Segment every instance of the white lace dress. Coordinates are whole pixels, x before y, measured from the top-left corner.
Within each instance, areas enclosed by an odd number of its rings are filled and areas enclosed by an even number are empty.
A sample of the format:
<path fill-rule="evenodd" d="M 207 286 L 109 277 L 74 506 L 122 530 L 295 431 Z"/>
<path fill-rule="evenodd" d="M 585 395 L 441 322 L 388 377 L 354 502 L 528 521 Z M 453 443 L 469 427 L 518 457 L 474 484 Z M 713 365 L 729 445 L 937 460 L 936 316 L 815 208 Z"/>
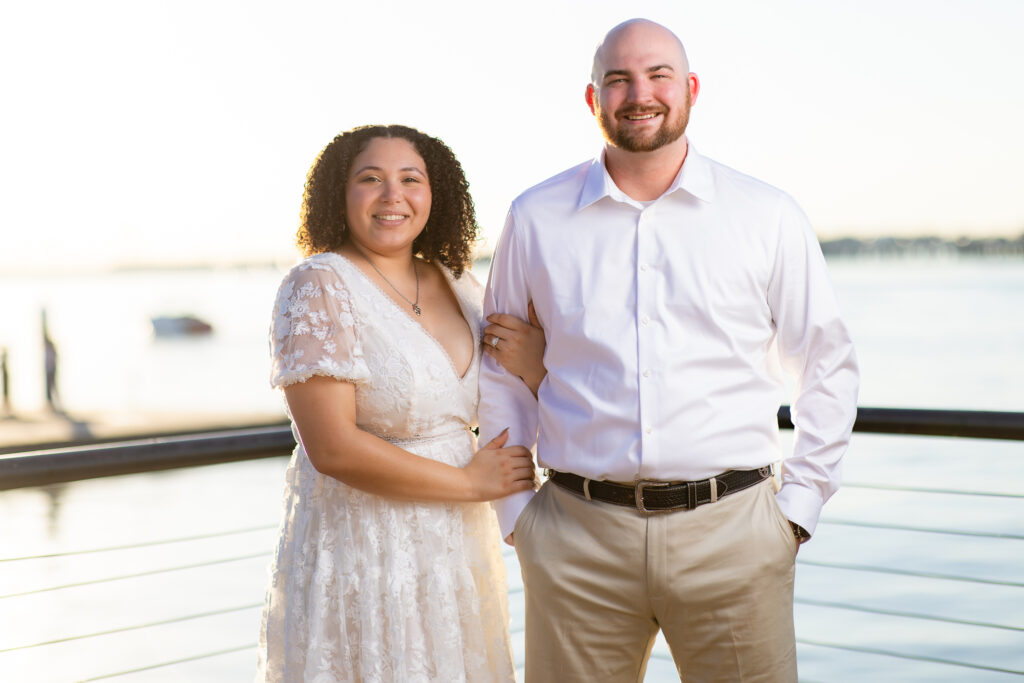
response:
<path fill-rule="evenodd" d="M 287 471 L 283 519 L 260 631 L 258 681 L 312 682 L 513 681 L 514 675 L 509 639 L 505 572 L 496 520 L 490 504 L 425 503 L 401 502 L 362 492 L 314 470 L 301 445 L 296 448 Z M 447 353 L 429 333 L 346 258 L 330 252 L 307 258 L 285 277 L 277 296 L 271 334 L 273 386 L 283 387 L 318 374 L 355 383 L 358 426 L 421 456 L 458 466 L 466 465 L 475 451 L 475 438 L 469 430 L 476 420 L 482 290 L 470 273 L 456 280 L 443 269 L 474 335 L 476 349 L 470 369 L 460 378 Z"/>

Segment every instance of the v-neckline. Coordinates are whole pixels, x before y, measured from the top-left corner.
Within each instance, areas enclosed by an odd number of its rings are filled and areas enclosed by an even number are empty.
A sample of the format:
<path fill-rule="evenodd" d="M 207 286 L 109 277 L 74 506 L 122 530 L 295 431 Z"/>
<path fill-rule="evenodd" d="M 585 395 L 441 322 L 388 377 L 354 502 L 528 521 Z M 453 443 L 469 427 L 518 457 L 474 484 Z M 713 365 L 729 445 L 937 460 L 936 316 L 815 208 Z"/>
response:
<path fill-rule="evenodd" d="M 332 251 L 327 253 L 332 254 L 346 263 L 360 275 L 377 293 L 391 304 L 406 320 L 417 328 L 435 344 L 447 361 L 452 373 L 461 384 L 471 374 L 479 356 L 481 344 L 477 327 L 468 317 L 466 307 L 462 298 L 456 290 L 447 270 L 443 268 L 438 268 L 442 275 L 459 308 L 460 312 L 470 331 L 473 343 L 473 353 L 469 364 L 465 372 L 461 376 L 450 354 L 444 346 L 423 324 L 401 306 L 389 295 L 365 272 L 357 266 L 355 262 L 343 254 Z M 423 265 L 432 265 L 425 261 Z"/>

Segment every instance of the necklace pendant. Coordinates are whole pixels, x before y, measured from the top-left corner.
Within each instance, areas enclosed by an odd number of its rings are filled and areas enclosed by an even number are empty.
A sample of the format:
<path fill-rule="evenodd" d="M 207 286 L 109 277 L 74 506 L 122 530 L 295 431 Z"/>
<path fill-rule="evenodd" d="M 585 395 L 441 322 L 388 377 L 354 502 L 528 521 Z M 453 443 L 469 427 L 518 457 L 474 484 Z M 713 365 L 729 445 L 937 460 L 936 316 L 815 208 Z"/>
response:
<path fill-rule="evenodd" d="M 420 306 L 417 304 L 413 303 L 412 305 L 412 309 L 414 313 L 418 316 L 421 316 L 422 312 Z"/>

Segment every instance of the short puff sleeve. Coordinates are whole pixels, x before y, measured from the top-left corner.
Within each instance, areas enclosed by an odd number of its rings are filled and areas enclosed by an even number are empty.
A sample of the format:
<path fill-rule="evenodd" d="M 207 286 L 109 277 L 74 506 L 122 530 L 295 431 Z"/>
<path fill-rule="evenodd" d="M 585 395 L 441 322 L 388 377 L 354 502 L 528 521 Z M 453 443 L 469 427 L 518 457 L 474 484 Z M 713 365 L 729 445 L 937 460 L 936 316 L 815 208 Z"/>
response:
<path fill-rule="evenodd" d="M 363 354 L 349 291 L 336 271 L 328 265 L 314 261 L 306 261 L 291 270 L 280 286 L 275 303 L 270 342 L 272 358 L 271 383 L 272 387 L 284 387 L 317 375 L 358 383 L 367 381 L 370 376 Z"/>

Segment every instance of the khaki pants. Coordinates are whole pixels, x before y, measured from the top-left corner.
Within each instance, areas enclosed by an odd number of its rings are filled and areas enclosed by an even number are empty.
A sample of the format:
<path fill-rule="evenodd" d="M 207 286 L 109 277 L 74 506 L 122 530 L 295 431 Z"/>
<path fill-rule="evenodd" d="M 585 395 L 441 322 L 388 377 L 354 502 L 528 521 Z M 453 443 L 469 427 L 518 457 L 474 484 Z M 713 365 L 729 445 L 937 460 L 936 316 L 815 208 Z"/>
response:
<path fill-rule="evenodd" d="M 770 683 L 797 681 L 792 602 L 796 541 L 774 498 L 774 480 L 768 481 L 695 509 L 645 516 L 630 508 L 584 499 L 547 481 L 516 522 L 515 542 L 526 589 L 526 683 L 601 683 L 642 681 L 657 631 L 663 630 L 682 682 Z"/>

